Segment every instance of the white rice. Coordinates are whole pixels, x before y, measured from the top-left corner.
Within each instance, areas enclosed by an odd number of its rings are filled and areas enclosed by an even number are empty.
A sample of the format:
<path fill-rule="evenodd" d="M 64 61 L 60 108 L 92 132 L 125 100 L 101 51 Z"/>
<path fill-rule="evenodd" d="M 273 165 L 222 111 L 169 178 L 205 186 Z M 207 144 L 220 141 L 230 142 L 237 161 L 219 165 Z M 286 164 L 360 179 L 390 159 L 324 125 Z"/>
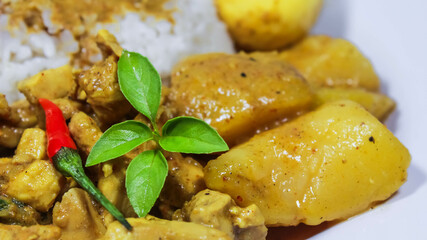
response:
<path fill-rule="evenodd" d="M 230 53 L 234 52 L 232 41 L 228 35 L 224 24 L 218 20 L 213 0 L 172 0 L 167 4 L 171 7 L 176 6 L 179 10 L 173 13 L 175 25 L 166 20 L 157 20 L 153 17 L 148 17 L 143 21 L 138 13 L 129 13 L 124 16 L 115 16 L 115 23 L 97 24 L 94 29 L 88 29 L 94 36 L 99 29 L 106 29 L 115 35 L 122 47 L 131 51 L 135 51 L 147 56 L 162 76 L 166 76 L 170 74 L 171 69 L 175 63 L 184 57 L 194 54 L 213 52 L 225 52 Z M 8 15 L 0 15 L 0 93 L 6 94 L 8 101 L 17 100 L 20 96 L 16 88 L 16 83 L 45 69 L 59 67 L 69 62 L 71 54 L 78 51 L 78 44 L 69 31 L 62 31 L 59 36 L 51 35 L 46 32 L 41 32 L 28 34 L 24 24 L 11 32 L 6 30 Z M 57 33 L 62 26 L 56 26 L 50 22 L 50 13 L 47 8 L 42 16 L 49 33 Z M 93 61 L 100 60 L 96 55 Z"/>

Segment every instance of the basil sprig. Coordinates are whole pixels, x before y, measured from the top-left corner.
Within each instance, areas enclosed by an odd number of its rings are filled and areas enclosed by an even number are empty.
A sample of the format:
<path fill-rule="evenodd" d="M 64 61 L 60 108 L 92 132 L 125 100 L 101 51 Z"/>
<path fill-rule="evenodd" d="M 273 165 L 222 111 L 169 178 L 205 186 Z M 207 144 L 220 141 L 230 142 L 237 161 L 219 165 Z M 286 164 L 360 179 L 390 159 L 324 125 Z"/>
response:
<path fill-rule="evenodd" d="M 143 143 L 152 140 L 157 142 L 158 149 L 143 152 L 133 159 L 126 170 L 126 186 L 127 194 L 136 213 L 141 217 L 146 216 L 159 196 L 168 172 L 167 162 L 160 149 L 172 152 L 192 153 L 200 154 L 224 151 L 228 150 L 227 144 L 214 129 L 202 120 L 191 117 L 177 117 L 166 122 L 160 132 L 157 127 L 156 120 L 161 94 L 161 80 L 159 74 L 146 57 L 136 53 L 124 50 L 118 62 L 118 76 L 120 88 L 123 94 L 133 107 L 148 118 L 152 124 L 152 129 L 143 123 L 131 120 L 116 124 L 109 128 L 101 137 L 93 147 L 86 162 L 86 166 L 92 166 L 118 157 L 128 152 Z"/>

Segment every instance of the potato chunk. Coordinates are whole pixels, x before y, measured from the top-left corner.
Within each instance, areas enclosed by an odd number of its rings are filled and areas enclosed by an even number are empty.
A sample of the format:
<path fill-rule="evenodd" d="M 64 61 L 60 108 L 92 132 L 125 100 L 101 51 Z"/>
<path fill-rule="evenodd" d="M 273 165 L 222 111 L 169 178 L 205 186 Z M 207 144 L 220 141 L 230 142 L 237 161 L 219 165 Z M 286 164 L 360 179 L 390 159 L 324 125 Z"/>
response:
<path fill-rule="evenodd" d="M 47 212 L 52 207 L 55 199 L 59 194 L 63 180 L 61 176 L 50 162 L 45 160 L 36 160 L 29 165 L 26 169 L 21 172 L 8 184 L 6 192 L 9 195 L 21 201 L 30 205 L 40 212 Z"/>
<path fill-rule="evenodd" d="M 216 3 L 219 15 L 226 24 L 231 35 L 238 46 L 247 50 L 270 50 L 282 48 L 299 40 L 308 33 L 315 21 L 322 6 L 323 0 L 284 0 L 280 1 L 274 0 L 247 0 L 243 1 L 239 0 L 216 0 Z"/>
<path fill-rule="evenodd" d="M 396 105 L 394 101 L 390 98 L 385 95 L 378 93 L 370 92 L 363 89 L 355 89 L 333 88 L 321 88 L 316 90 L 315 95 L 314 106 L 319 106 L 325 103 L 345 99 L 354 101 L 360 104 L 368 111 L 378 119 L 382 121 L 386 120 L 389 115 L 394 109 Z"/>
<path fill-rule="evenodd" d="M 147 240 L 157 240 L 161 239 L 176 240 L 186 239 L 187 240 L 232 240 L 227 234 L 216 229 L 193 223 L 175 221 L 171 221 L 149 217 L 144 218 L 129 218 L 127 219 L 134 229 L 130 232 L 123 227 L 117 220 L 108 226 L 106 234 L 99 240 L 116 240 L 120 239 L 133 240 L 138 240 L 142 239 Z"/>
<path fill-rule="evenodd" d="M 52 100 L 57 98 L 61 98 L 73 95 L 75 92 L 77 87 L 72 71 L 72 67 L 69 65 L 65 65 L 58 68 L 46 70 L 39 73 L 25 80 L 18 83 L 18 87 L 19 91 L 23 93 L 26 97 L 29 102 L 33 104 L 38 104 L 38 98 L 44 98 Z"/>
<path fill-rule="evenodd" d="M 255 58 L 243 54 L 237 55 L 217 54 L 196 55 L 181 62 L 173 69 L 171 92 L 169 96 L 172 107 L 177 109 L 179 115 L 193 116 L 202 119 L 215 128 L 228 144 L 233 145 L 246 136 L 251 136 L 256 129 L 265 124 L 281 118 L 289 117 L 306 108 L 311 104 L 312 94 L 304 79 L 289 65 L 279 60 L 271 58 Z"/>
<path fill-rule="evenodd" d="M 308 37 L 298 44 L 289 50 L 285 51 L 280 54 L 282 58 L 296 67 L 299 71 L 307 80 L 310 84 L 316 87 L 324 86 L 333 87 L 348 87 L 352 88 L 357 87 L 363 88 L 374 91 L 379 89 L 380 83 L 378 78 L 369 60 L 351 43 L 343 39 L 334 39 L 327 36 L 320 35 Z"/>
<path fill-rule="evenodd" d="M 280 225 L 284 226 L 295 225 L 301 222 L 311 225 L 319 224 L 324 221 L 346 218 L 368 208 L 376 201 L 384 200 L 391 196 L 406 180 L 410 157 L 408 150 L 393 135 L 383 124 L 356 103 L 349 101 L 340 101 L 323 105 L 318 109 L 280 127 L 255 136 L 250 141 L 238 146 L 209 163 L 205 168 L 205 179 L 208 187 L 231 195 L 239 205 L 246 206 L 255 203 L 262 211 L 268 226 Z"/>

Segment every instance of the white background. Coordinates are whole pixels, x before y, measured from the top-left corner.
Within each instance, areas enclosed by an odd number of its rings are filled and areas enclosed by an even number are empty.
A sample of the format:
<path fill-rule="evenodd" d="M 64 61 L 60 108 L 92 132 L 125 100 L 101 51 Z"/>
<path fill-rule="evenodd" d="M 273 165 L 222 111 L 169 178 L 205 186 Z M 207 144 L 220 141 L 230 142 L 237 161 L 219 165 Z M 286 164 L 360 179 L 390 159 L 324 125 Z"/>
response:
<path fill-rule="evenodd" d="M 409 150 L 412 156 L 412 161 L 408 171 L 408 180 L 396 194 L 384 204 L 332 227 L 312 237 L 314 239 L 427 239 L 427 107 L 427 0 L 326 0 L 324 8 L 312 33 L 323 33 L 333 36 L 347 39 L 354 43 L 372 62 L 376 71 L 382 82 L 382 91 L 393 98 L 397 103 L 397 108 L 386 124 Z"/>

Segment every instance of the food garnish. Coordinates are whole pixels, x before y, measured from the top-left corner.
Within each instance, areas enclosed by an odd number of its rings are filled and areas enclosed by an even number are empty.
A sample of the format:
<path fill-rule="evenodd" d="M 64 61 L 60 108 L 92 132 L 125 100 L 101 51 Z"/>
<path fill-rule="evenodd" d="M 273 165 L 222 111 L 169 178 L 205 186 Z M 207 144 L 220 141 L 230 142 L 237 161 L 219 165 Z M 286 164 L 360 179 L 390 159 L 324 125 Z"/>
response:
<path fill-rule="evenodd" d="M 112 126 L 105 132 L 94 146 L 87 159 L 86 166 L 92 166 L 115 158 L 125 154 L 143 143 L 151 140 L 156 142 L 157 146 L 155 150 L 146 151 L 140 154 L 132 160 L 126 171 L 126 184 L 127 194 L 132 206 L 140 218 L 146 216 L 159 196 L 168 172 L 168 166 L 162 150 L 174 152 L 201 154 L 226 151 L 230 148 L 216 131 L 204 121 L 196 118 L 183 116 L 171 119 L 166 122 L 160 132 L 156 120 L 161 95 L 161 80 L 159 74 L 147 58 L 137 53 L 124 50 L 118 62 L 118 76 L 120 88 L 123 94 L 136 110 L 148 118 L 151 124 L 151 128 L 141 122 L 130 120 Z"/>
<path fill-rule="evenodd" d="M 73 140 L 70 136 L 70 134 L 64 118 L 60 109 L 55 104 L 48 100 L 40 98 L 39 101 L 45 112 L 46 118 L 46 129 L 48 140 L 48 147 L 47 152 L 51 161 L 60 173 L 67 177 L 71 177 L 107 209 L 119 222 L 129 230 L 132 230 L 132 227 L 118 209 L 100 192 L 86 175 L 83 169 L 82 161 L 77 151 L 77 148 Z"/>

